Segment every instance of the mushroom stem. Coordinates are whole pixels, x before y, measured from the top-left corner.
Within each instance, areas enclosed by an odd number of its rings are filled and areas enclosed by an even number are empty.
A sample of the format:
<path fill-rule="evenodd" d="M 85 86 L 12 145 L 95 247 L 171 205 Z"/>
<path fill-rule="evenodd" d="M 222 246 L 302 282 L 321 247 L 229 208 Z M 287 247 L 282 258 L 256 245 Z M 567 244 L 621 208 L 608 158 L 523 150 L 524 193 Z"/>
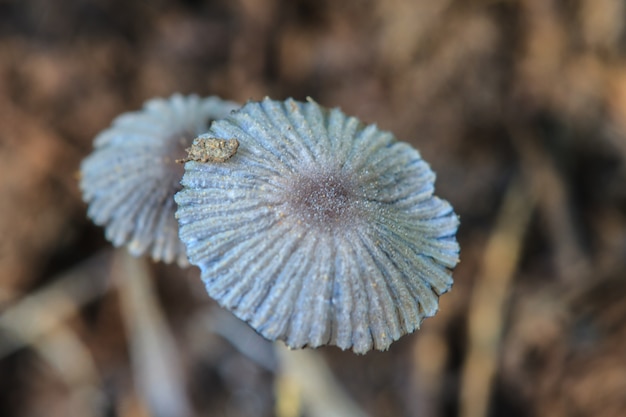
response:
<path fill-rule="evenodd" d="M 183 417 L 191 415 L 191 408 L 184 387 L 184 379 L 182 375 L 175 341 L 166 324 L 165 319 L 159 306 L 145 258 L 134 258 L 124 250 L 117 250 L 116 263 L 118 268 L 119 288 L 124 318 L 130 343 L 132 364 L 134 369 L 135 383 L 153 417 Z"/>

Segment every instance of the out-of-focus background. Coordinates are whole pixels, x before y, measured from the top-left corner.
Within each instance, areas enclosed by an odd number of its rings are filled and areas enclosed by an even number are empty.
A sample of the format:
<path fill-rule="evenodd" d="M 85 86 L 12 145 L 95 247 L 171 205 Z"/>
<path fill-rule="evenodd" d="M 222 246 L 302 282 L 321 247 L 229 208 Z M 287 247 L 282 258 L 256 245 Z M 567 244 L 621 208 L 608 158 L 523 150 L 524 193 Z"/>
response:
<path fill-rule="evenodd" d="M 0 0 L 0 416 L 333 416 L 626 416 L 626 3 L 621 0 L 218 0 L 214 1 L 116 0 Z M 451 202 L 462 219 L 458 237 L 462 250 L 453 290 L 442 297 L 438 316 L 425 321 L 421 330 L 394 343 L 388 351 L 359 356 L 333 348 L 291 353 L 262 340 L 207 299 L 195 268 L 185 270 L 130 258 L 104 241 L 103 231 L 90 223 L 76 183 L 80 162 L 91 150 L 93 137 L 119 114 L 140 108 L 144 100 L 177 92 L 219 96 L 240 102 L 269 96 L 276 99 L 311 97 L 328 108 L 336 106 L 415 145 L 437 173 L 437 194 Z"/>

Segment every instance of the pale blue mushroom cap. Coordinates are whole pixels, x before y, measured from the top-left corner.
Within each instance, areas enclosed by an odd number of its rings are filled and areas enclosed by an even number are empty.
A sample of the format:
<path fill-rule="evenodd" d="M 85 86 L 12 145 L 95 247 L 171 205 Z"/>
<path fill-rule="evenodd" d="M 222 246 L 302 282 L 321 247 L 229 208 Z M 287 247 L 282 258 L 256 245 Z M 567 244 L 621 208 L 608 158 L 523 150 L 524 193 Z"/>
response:
<path fill-rule="evenodd" d="M 276 101 L 266 99 L 260 102 L 250 102 L 227 118 L 214 122 L 206 136 L 225 139 L 236 138 L 239 142 L 238 152 L 226 162 L 186 162 L 182 190 L 175 195 L 181 239 L 186 245 L 190 262 L 199 267 L 209 295 L 270 340 L 282 340 L 292 348 L 333 345 L 362 354 L 372 349 L 385 350 L 398 338 L 419 328 L 421 321 L 437 313 L 439 296 L 449 290 L 453 282 L 451 271 L 459 261 L 459 246 L 455 237 L 459 222 L 450 204 L 433 195 L 435 175 L 416 149 L 372 125 L 367 126 L 337 109 L 328 110 L 314 102 Z"/>
<path fill-rule="evenodd" d="M 176 94 L 167 99 L 153 99 L 146 102 L 142 110 L 123 114 L 116 118 L 110 127 L 99 134 L 94 141 L 94 151 L 82 162 L 80 185 L 84 200 L 88 205 L 88 216 L 97 224 L 105 227 L 106 238 L 116 246 L 127 246 L 130 253 L 136 256 L 148 254 L 154 259 L 170 263 L 175 261 L 180 265 L 188 264 L 185 248 L 178 237 L 178 225 L 174 215 L 176 208 L 173 196 L 181 188 L 180 181 L 184 172 L 181 164 L 174 161 L 186 155 L 185 150 L 197 135 L 207 131 L 210 123 L 217 118 L 222 118 L 240 106 L 235 103 L 222 100 L 216 97 L 201 98 L 195 95 L 185 96 Z"/>

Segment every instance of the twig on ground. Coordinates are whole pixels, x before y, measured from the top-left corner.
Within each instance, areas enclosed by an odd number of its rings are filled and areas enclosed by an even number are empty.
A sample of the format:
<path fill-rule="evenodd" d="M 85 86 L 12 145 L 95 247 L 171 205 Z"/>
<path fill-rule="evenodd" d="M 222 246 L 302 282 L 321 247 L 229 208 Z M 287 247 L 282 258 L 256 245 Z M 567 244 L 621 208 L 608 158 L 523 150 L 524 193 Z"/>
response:
<path fill-rule="evenodd" d="M 516 271 L 523 246 L 523 239 L 535 206 L 533 196 L 528 193 L 523 182 L 516 180 L 510 185 L 506 194 L 493 231 L 487 243 L 481 266 L 470 301 L 468 325 L 469 329 L 468 339 L 468 351 L 463 368 L 461 384 L 460 413 L 461 417 L 484 417 L 488 415 L 491 392 L 499 354 L 506 301 L 508 297 L 510 285 Z"/>
<path fill-rule="evenodd" d="M 30 347 L 53 368 L 69 389 L 69 411 L 72 415 L 81 416 L 96 415 L 100 404 L 100 376 L 91 353 L 74 331 L 66 323 L 68 319 L 77 314 L 82 306 L 103 295 L 109 289 L 109 282 L 106 278 L 107 270 L 104 266 L 110 258 L 110 252 L 101 252 L 58 277 L 51 279 L 52 283 L 17 302 L 0 315 L 0 331 L 9 337 L 0 338 L 0 359 L 22 348 Z"/>
<path fill-rule="evenodd" d="M 4 332 L 10 337 L 0 339 L 0 359 L 22 348 L 36 343 L 43 336 L 55 331 L 63 321 L 76 314 L 80 307 L 103 295 L 109 289 L 109 282 L 106 278 L 107 270 L 103 267 L 111 256 L 109 252 L 100 253 L 65 273 L 51 280 L 51 284 L 23 298 L 6 309 L 0 316 L 0 331 Z"/>
<path fill-rule="evenodd" d="M 277 393 L 277 405 L 288 401 L 283 399 L 281 395 L 292 395 L 296 392 L 301 393 L 301 400 L 308 415 L 312 417 L 365 417 L 366 415 L 361 409 L 345 392 L 334 377 L 325 362 L 317 351 L 309 349 L 295 350 L 290 350 L 281 343 L 275 343 L 276 352 L 280 362 L 281 375 L 278 380 L 285 378 L 297 388 Z M 278 388 L 285 385 L 279 383 Z"/>

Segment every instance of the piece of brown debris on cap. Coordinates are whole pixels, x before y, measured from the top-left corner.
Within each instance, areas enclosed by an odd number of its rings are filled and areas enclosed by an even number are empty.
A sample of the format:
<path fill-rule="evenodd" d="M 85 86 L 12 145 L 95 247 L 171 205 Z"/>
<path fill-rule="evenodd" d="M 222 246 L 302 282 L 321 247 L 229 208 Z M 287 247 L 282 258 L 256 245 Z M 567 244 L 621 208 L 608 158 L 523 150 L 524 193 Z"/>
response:
<path fill-rule="evenodd" d="M 209 135 L 201 135 L 193 141 L 192 146 L 186 150 L 188 154 L 185 158 L 176 160 L 177 163 L 184 163 L 189 161 L 204 162 L 224 162 L 232 157 L 236 153 L 239 146 L 239 143 L 237 139 L 223 139 L 207 136 Z"/>

